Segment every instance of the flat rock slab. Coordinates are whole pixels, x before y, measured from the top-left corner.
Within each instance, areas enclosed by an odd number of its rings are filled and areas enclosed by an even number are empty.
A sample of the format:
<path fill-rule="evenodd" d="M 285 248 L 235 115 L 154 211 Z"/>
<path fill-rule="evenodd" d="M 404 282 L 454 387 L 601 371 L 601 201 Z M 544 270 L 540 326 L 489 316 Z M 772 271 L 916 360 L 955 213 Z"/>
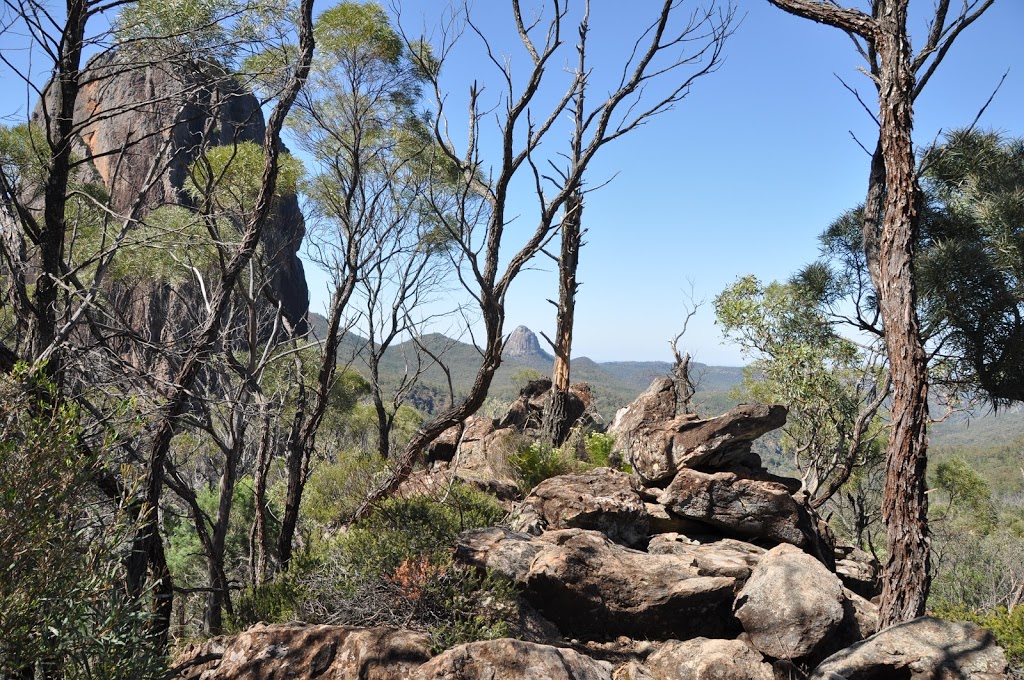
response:
<path fill-rule="evenodd" d="M 734 578 L 701 576 L 687 559 L 672 555 L 652 555 L 615 544 L 598 532 L 578 529 L 557 530 L 535 537 L 501 528 L 487 528 L 462 533 L 457 544 L 456 558 L 465 563 L 492 569 L 522 584 L 525 598 L 566 635 L 598 639 L 622 635 L 652 639 L 685 639 L 699 634 L 712 635 L 731 634 L 739 630 L 731 610 L 735 582 Z"/>
<path fill-rule="evenodd" d="M 795 659 L 808 656 L 824 645 L 830 636 L 837 632 L 846 615 L 844 589 L 838 577 L 827 569 L 817 560 L 793 546 L 783 544 L 768 551 L 754 568 L 749 579 L 737 595 L 735 613 L 754 647 L 766 655 L 778 659 Z"/>
<path fill-rule="evenodd" d="M 538 535 L 548 530 L 578 528 L 598 531 L 614 542 L 633 547 L 644 545 L 648 538 L 649 522 L 644 503 L 634 487 L 634 480 L 630 475 L 608 468 L 601 468 L 582 474 L 556 476 L 541 482 L 520 505 L 511 520 L 513 530 Z"/>
<path fill-rule="evenodd" d="M 991 633 L 970 623 L 949 622 L 929 617 L 922 617 L 884 630 L 863 641 L 833 655 L 820 664 L 810 676 L 811 680 L 838 680 L 904 678 L 915 680 L 995 680 L 1004 678 L 1007 667 L 1004 651 L 996 645 Z"/>
<path fill-rule="evenodd" d="M 685 641 L 670 640 L 647 659 L 644 665 L 655 680 L 775 680 L 771 664 L 765 662 L 760 653 L 738 640 L 711 639 L 700 637 Z"/>
<path fill-rule="evenodd" d="M 311 680 L 315 678 L 337 680 L 409 680 L 417 669 L 431 657 L 429 637 L 424 633 L 390 628 L 354 628 L 342 626 L 294 624 L 276 625 L 259 624 L 235 636 L 215 638 L 200 646 L 187 650 L 174 662 L 176 667 L 200 659 L 205 655 L 219 657 L 209 662 L 190 666 L 178 676 L 184 680 L 244 680 L 278 678 L 293 680 Z"/>
<path fill-rule="evenodd" d="M 445 651 L 418 669 L 412 678 L 419 680 L 612 680 L 611 665 L 597 661 L 573 650 L 510 639 L 499 639 L 461 645 Z"/>
<path fill-rule="evenodd" d="M 705 523 L 725 533 L 744 538 L 765 538 L 775 542 L 791 544 L 810 552 L 830 568 L 834 566 L 831 546 L 826 545 L 815 529 L 816 524 L 805 507 L 798 502 L 784 485 L 773 481 L 743 478 L 732 472 L 707 473 L 683 468 L 676 475 L 669 486 L 659 494 L 659 503 L 676 516 Z"/>
<path fill-rule="evenodd" d="M 724 538 L 714 542 L 700 543 L 691 541 L 684 535 L 670 533 L 658 535 L 652 538 L 646 550 L 651 554 L 670 554 L 684 558 L 698 570 L 698 574 L 704 576 L 724 576 L 734 578 L 740 585 L 749 578 L 751 571 L 766 552 L 764 548 L 733 539 Z"/>

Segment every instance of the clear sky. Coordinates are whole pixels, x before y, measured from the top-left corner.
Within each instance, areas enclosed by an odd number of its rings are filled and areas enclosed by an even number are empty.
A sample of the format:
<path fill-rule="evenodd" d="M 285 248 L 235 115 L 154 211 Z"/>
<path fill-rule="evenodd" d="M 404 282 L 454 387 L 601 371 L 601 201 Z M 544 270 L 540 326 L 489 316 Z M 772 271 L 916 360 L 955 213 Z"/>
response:
<path fill-rule="evenodd" d="M 585 211 L 587 242 L 580 261 L 574 354 L 600 360 L 669 360 L 668 340 L 680 329 L 688 292 L 705 301 L 683 342 L 699 362 L 736 365 L 744 362 L 737 348 L 724 343 L 714 321 L 710 300 L 738 277 L 752 272 L 763 280 L 783 279 L 818 255 L 817 235 L 834 217 L 863 200 L 869 158 L 850 135 L 852 131 L 869 148 L 875 139 L 872 121 L 836 76 L 871 98 L 873 87 L 856 69 L 862 64 L 847 35 L 791 16 L 761 0 L 734 0 L 740 23 L 725 47 L 725 60 L 718 72 L 696 82 L 690 95 L 670 112 L 604 150 L 588 178 L 592 186 L 614 177 L 609 185 L 589 195 Z M 915 143 L 925 146 L 944 130 L 968 125 L 1007 71 L 1006 81 L 979 123 L 1017 137 L 1024 134 L 1024 0 L 998 0 L 988 13 L 963 33 L 916 105 Z M 593 0 L 594 50 L 598 67 L 613 66 L 660 4 L 654 0 Z M 555 309 L 545 301 L 558 295 L 553 263 L 543 257 L 513 285 L 507 311 L 507 331 L 520 324 L 553 335 Z M 462 104 L 469 83 L 475 80 L 497 93 L 496 70 L 484 62 L 478 43 L 470 36 L 444 72 L 453 108 Z M 509 53 L 515 66 L 524 58 L 514 47 L 507 1 L 476 0 L 472 15 L 495 40 L 495 50 Z M 413 29 L 433 25 L 445 2 L 438 0 L 404 0 L 403 23 Z M 24 111 L 24 89 L 13 78 L 0 76 L 1 116 Z M 922 15 L 933 7 L 931 0 L 913 0 L 915 45 L 923 41 Z M 312 310 L 321 310 L 325 297 L 321 281 L 310 275 Z M 523 204 L 522 217 L 509 231 L 510 245 L 529 225 L 529 205 Z M 0 49 L 11 57 L 15 36 L 0 36 Z M 683 11 L 701 4 L 696 0 L 684 0 Z M 864 5 L 863 0 L 844 0 L 843 5 Z M 329 0 L 318 0 L 317 11 L 327 8 Z"/>
<path fill-rule="evenodd" d="M 672 111 L 605 150 L 590 179 L 593 185 L 618 173 L 610 184 L 589 196 L 584 215 L 589 234 L 580 262 L 574 354 L 600 360 L 670 360 L 667 341 L 680 329 L 690 281 L 697 300 L 706 300 L 683 342 L 699 362 L 736 365 L 744 362 L 737 348 L 724 343 L 714 321 L 711 299 L 739 276 L 752 273 L 764 280 L 783 279 L 818 255 L 817 235 L 833 218 L 864 199 L 869 158 L 851 137 L 851 130 L 870 149 L 875 141 L 873 122 L 836 76 L 862 91 L 870 104 L 873 87 L 856 69 L 862 63 L 845 33 L 785 14 L 762 0 L 737 0 L 741 23 L 725 47 L 726 60 L 718 72 L 696 83 L 690 95 Z M 915 143 L 925 146 L 942 130 L 969 125 L 1007 70 L 1007 79 L 979 125 L 1024 136 L 1024 1 L 998 0 L 988 13 L 963 33 L 918 101 L 915 112 Z M 507 312 L 508 331 L 520 324 L 553 335 L 555 309 L 544 300 L 558 295 L 553 263 L 543 258 L 514 285 Z M 591 11 L 596 33 L 605 28 L 609 53 L 629 47 L 629 29 L 661 4 L 650 0 L 628 3 L 595 0 Z M 454 92 L 458 78 L 476 78 L 485 83 L 495 75 L 477 55 L 447 74 Z M 485 27 L 505 21 L 505 2 L 477 2 L 472 12 Z M 423 0 L 404 4 L 405 20 L 438 4 Z M 915 0 L 911 11 L 931 11 L 932 2 Z M 921 27 L 914 36 L 917 45 L 924 39 Z"/>

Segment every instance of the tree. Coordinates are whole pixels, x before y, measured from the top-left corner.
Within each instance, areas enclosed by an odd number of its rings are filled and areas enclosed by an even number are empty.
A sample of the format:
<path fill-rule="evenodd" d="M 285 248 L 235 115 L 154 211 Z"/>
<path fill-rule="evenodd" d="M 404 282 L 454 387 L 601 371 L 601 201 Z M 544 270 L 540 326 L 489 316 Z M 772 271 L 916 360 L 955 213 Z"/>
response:
<path fill-rule="evenodd" d="M 913 104 L 960 33 L 990 7 L 993 0 L 965 1 L 959 13 L 949 18 L 949 0 L 936 2 L 924 47 L 914 56 L 907 27 L 909 0 L 872 0 L 869 13 L 828 2 L 812 0 L 767 0 L 789 13 L 840 29 L 852 36 L 878 94 L 879 137 L 872 159 L 863 223 L 863 245 L 872 281 L 877 292 L 893 383 L 892 424 L 888 448 L 882 514 L 886 528 L 888 556 L 884 567 L 880 622 L 883 628 L 924 614 L 929 587 L 929 556 L 925 470 L 927 458 L 928 382 L 926 354 L 921 340 L 913 266 L 914 239 L 920 221 L 920 199 L 913 142 Z"/>
<path fill-rule="evenodd" d="M 784 404 L 790 410 L 781 446 L 792 456 L 792 465 L 800 474 L 811 508 L 821 508 L 846 484 L 856 469 L 879 462 L 877 454 L 879 440 L 885 441 L 880 408 L 889 395 L 889 377 L 877 346 L 861 347 L 838 334 L 815 291 L 797 281 L 764 285 L 752 276 L 743 277 L 716 297 L 714 303 L 718 323 L 726 336 L 739 343 L 745 356 L 756 360 L 744 369 L 744 387 L 755 401 Z"/>
<path fill-rule="evenodd" d="M 462 150 L 450 133 L 440 75 L 461 27 L 446 26 L 441 46 L 433 51 L 413 50 L 420 68 L 427 76 L 436 106 L 432 122 L 435 139 L 442 153 L 458 171 L 457 202 L 450 201 L 452 192 L 445 191 L 445 202 L 431 201 L 432 215 L 449 244 L 447 250 L 467 290 L 478 306 L 483 329 L 481 366 L 466 398 L 439 414 L 416 433 L 401 455 L 396 472 L 376 489 L 356 513 L 365 517 L 376 502 L 387 496 L 409 475 L 427 445 L 448 428 L 457 425 L 480 408 L 500 362 L 504 336 L 505 296 L 516 277 L 553 237 L 558 217 L 578 192 L 589 165 L 605 145 L 633 131 L 686 95 L 693 74 L 675 78 L 684 68 L 716 59 L 731 28 L 732 8 L 721 10 L 712 5 L 681 18 L 680 2 L 663 1 L 655 17 L 629 53 L 618 78 L 613 77 L 609 95 L 584 114 L 579 156 L 569 158 L 551 194 L 544 192 L 545 174 L 540 168 L 540 145 L 549 140 L 558 121 L 576 100 L 582 107 L 593 70 L 573 69 L 560 84 L 549 75 L 565 45 L 563 37 L 569 18 L 569 9 L 557 0 L 548 6 L 551 18 L 526 20 L 520 0 L 510 3 L 516 31 L 529 65 L 524 74 L 514 73 L 509 59 L 504 59 L 470 17 L 466 25 L 481 40 L 486 60 L 497 68 L 502 88 L 499 101 L 493 108 L 483 103 L 483 86 L 474 82 L 469 91 L 468 135 Z M 535 189 L 536 219 L 521 246 L 513 251 L 505 240 L 510 194 L 521 179 Z M 498 161 L 491 167 L 484 163 L 486 124 L 493 117 Z M 590 8 L 585 1 L 577 27 L 580 37 L 578 55 L 584 55 Z M 553 103 L 540 114 L 535 110 L 545 95 Z M 654 95 L 658 83 L 665 89 Z M 422 41 L 405 41 L 420 46 Z"/>
<path fill-rule="evenodd" d="M 1019 245 L 1024 227 L 1024 139 L 1005 139 L 997 133 L 968 129 L 952 131 L 922 154 L 920 162 L 924 192 L 923 215 L 914 270 L 921 289 L 921 313 L 940 367 L 938 378 L 947 389 L 968 397 L 976 395 L 998 406 L 1024 400 L 1024 253 Z"/>

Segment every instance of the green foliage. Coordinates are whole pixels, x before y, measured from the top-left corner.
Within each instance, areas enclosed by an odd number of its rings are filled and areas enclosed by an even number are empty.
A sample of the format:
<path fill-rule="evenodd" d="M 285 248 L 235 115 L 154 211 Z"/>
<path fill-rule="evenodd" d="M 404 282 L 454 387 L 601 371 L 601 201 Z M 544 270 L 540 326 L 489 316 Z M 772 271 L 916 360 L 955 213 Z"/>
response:
<path fill-rule="evenodd" d="M 589 462 L 596 467 L 618 467 L 612 458 L 612 454 L 615 440 L 614 436 L 604 433 L 594 432 L 586 435 L 584 440 Z"/>
<path fill-rule="evenodd" d="M 261 189 L 266 156 L 261 145 L 251 142 L 244 142 L 240 144 L 214 146 L 192 164 L 186 184 L 186 190 L 200 205 L 208 201 L 214 210 L 221 212 L 234 219 L 241 221 L 255 205 Z M 290 154 L 282 153 L 279 158 L 279 171 L 275 194 L 277 198 L 295 193 L 304 172 L 302 162 Z"/>
<path fill-rule="evenodd" d="M 388 471 L 385 462 L 375 455 L 348 454 L 340 456 L 336 463 L 328 463 L 317 466 L 308 479 L 303 496 L 301 516 L 304 522 L 313 522 L 328 530 L 351 518 L 359 505 L 373 487 L 378 483 L 381 474 Z"/>
<path fill-rule="evenodd" d="M 304 569 L 300 578 L 303 594 L 299 608 L 305 620 L 360 625 L 400 625 L 430 632 L 437 649 L 472 640 L 506 636 L 510 632 L 505 621 L 517 595 L 514 586 L 506 580 L 452 563 L 452 549 L 458 534 L 468 529 L 492 525 L 502 520 L 505 513 L 490 495 L 457 484 L 442 502 L 423 496 L 404 499 L 392 498 L 382 503 L 372 514 L 323 547 Z"/>
<path fill-rule="evenodd" d="M 558 448 L 542 442 L 533 442 L 521 447 L 507 459 L 523 493 L 527 493 L 541 482 L 552 477 L 579 472 L 586 468 L 586 464 L 576 458 L 573 452 L 567 451 L 566 447 Z"/>
<path fill-rule="evenodd" d="M 819 272 L 807 271 L 789 283 L 763 284 L 752 276 L 743 277 L 716 297 L 714 304 L 718 321 L 727 337 L 739 343 L 745 355 L 755 360 L 744 371 L 744 396 L 757 402 L 783 404 L 790 410 L 781 444 L 787 454 L 795 457 L 800 474 L 810 471 L 808 481 L 812 495 L 834 473 L 837 465 L 847 454 L 845 448 L 852 437 L 857 419 L 884 381 L 884 372 L 874 361 L 877 356 L 863 351 L 854 343 L 836 332 L 826 308 L 827 286 Z M 882 424 L 880 416 L 874 415 L 857 454 L 857 465 L 878 464 L 881 458 Z"/>
<path fill-rule="evenodd" d="M 456 485 L 445 503 L 439 503 L 427 496 L 419 496 L 407 499 L 388 499 L 367 518 L 338 539 L 337 545 L 340 555 L 344 556 L 343 564 L 349 571 L 356 570 L 363 575 L 380 577 L 393 574 L 403 563 L 412 558 L 425 561 L 434 567 L 446 564 L 450 558 L 449 551 L 459 533 L 467 529 L 493 525 L 504 519 L 505 512 L 490 496 L 463 485 Z"/>
<path fill-rule="evenodd" d="M 114 23 L 115 35 L 121 49 L 145 54 L 150 59 L 155 55 L 201 68 L 210 67 L 219 70 L 230 66 L 252 45 L 262 45 L 282 32 L 287 22 L 289 5 L 285 0 L 175 0 L 139 0 L 124 6 Z"/>
<path fill-rule="evenodd" d="M 33 378 L 22 368 L 0 379 L 0 602 L 0 675 L 22 677 L 33 669 L 49 678 L 162 678 L 165 664 L 146 632 L 150 616 L 145 601 L 133 601 L 125 595 L 121 581 L 121 546 L 135 528 L 125 508 L 96 503 L 91 482 L 103 472 L 100 447 L 90 454 L 79 449 L 79 414 L 74 407 L 57 403 L 54 388 Z"/>
<path fill-rule="evenodd" d="M 944 606 L 932 610 L 933 615 L 946 620 L 972 622 L 987 629 L 993 633 L 997 642 L 1006 652 L 1008 662 L 1013 666 L 1024 667 L 1024 607 L 1018 606 L 1011 611 L 1005 605 L 986 611 L 977 611 L 961 606 Z"/>
<path fill-rule="evenodd" d="M 231 631 L 243 631 L 259 622 L 272 623 L 284 623 L 298 619 L 299 608 L 305 592 L 298 579 L 292 572 L 278 574 L 271 580 L 258 586 L 244 589 L 234 600 L 233 611 L 228 626 Z"/>
<path fill-rule="evenodd" d="M 318 48 L 324 54 L 344 58 L 351 55 L 358 55 L 358 59 L 367 62 L 376 61 L 396 67 L 403 57 L 404 47 L 401 37 L 391 28 L 389 16 L 379 4 L 372 2 L 359 3 L 346 1 L 338 4 L 321 13 L 316 21 L 314 34 Z"/>

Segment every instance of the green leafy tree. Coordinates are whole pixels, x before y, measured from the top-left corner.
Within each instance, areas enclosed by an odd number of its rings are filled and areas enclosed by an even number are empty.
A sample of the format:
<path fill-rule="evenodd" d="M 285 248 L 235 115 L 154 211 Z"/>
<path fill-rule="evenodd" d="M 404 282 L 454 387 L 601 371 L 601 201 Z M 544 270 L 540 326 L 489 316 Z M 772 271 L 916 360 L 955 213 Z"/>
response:
<path fill-rule="evenodd" d="M 801 477 L 812 507 L 821 507 L 845 486 L 856 469 L 880 463 L 880 446 L 884 441 L 881 406 L 888 394 L 889 378 L 878 347 L 862 347 L 838 333 L 821 298 L 821 290 L 810 285 L 806 279 L 765 285 L 752 276 L 743 277 L 716 297 L 714 303 L 717 319 L 726 336 L 738 343 L 745 355 L 753 360 L 744 371 L 744 389 L 754 401 L 783 404 L 790 410 L 781 443 Z"/>
<path fill-rule="evenodd" d="M 127 597 L 121 586 L 121 546 L 136 526 L 127 507 L 108 508 L 96 502 L 95 482 L 104 474 L 103 450 L 82 450 L 80 412 L 71 405 L 55 405 L 51 386 L 32 378 L 23 365 L 13 375 L 0 378 L 0 563 L 4 564 L 0 587 L 0 672 L 5 677 L 92 678 L 163 678 L 164 656 L 150 633 L 151 613 L 137 601 Z"/>

